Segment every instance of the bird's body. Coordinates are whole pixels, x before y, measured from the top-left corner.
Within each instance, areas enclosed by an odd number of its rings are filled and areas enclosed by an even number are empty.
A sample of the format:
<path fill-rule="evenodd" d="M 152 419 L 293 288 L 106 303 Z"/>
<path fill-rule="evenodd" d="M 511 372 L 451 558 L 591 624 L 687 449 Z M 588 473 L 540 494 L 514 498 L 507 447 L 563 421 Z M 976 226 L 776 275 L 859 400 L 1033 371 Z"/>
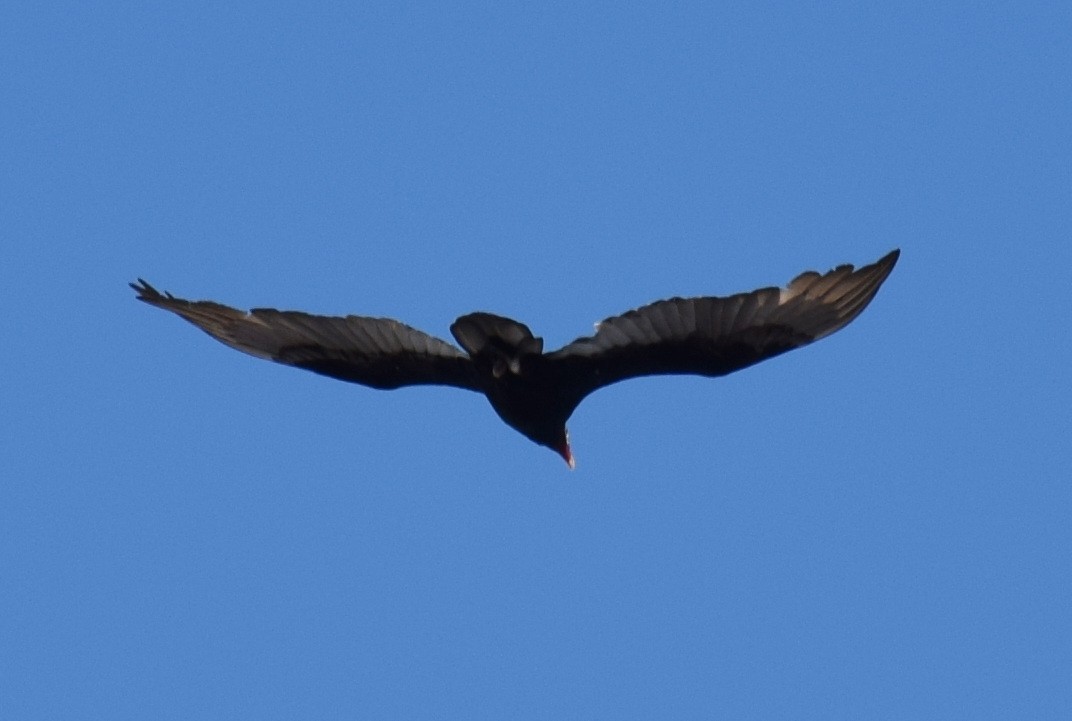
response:
<path fill-rule="evenodd" d="M 894 266 L 900 252 L 895 250 L 874 264 L 857 269 L 845 264 L 823 275 L 807 271 L 784 288 L 767 288 L 726 297 L 674 298 L 645 306 L 599 323 L 593 336 L 580 338 L 555 351 L 545 354 L 542 342 L 523 323 L 481 311 L 457 318 L 450 331 L 464 350 L 391 319 L 356 316 L 334 317 L 258 308 L 248 313 L 210 301 L 189 301 L 158 292 L 144 280 L 132 285 L 141 300 L 179 315 L 227 345 L 249 354 L 383 390 L 422 384 L 448 385 L 484 393 L 503 421 L 537 443 L 555 450 L 574 466 L 565 423 L 583 398 L 598 388 L 633 377 L 660 374 L 724 375 L 822 338 L 844 327 L 864 310 Z"/>

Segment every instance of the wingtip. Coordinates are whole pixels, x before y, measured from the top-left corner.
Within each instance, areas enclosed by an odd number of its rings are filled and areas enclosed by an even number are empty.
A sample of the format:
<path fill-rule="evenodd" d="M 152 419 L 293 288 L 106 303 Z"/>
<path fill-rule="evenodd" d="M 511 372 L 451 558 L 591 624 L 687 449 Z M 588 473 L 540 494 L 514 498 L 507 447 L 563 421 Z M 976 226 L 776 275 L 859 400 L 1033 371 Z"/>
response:
<path fill-rule="evenodd" d="M 877 270 L 881 276 L 879 283 L 880 285 L 891 274 L 899 259 L 900 255 L 900 248 L 895 248 L 873 264 L 871 267 Z"/>
<path fill-rule="evenodd" d="M 159 291 L 144 279 L 139 277 L 136 282 L 128 283 L 129 287 L 133 289 L 137 294 L 137 299 L 146 302 L 151 303 L 162 300 L 175 300 L 171 293 Z"/>
<path fill-rule="evenodd" d="M 145 300 L 147 296 L 159 294 L 149 283 L 142 278 L 138 277 L 136 281 L 128 283 L 128 286 L 136 292 L 138 300 Z"/>

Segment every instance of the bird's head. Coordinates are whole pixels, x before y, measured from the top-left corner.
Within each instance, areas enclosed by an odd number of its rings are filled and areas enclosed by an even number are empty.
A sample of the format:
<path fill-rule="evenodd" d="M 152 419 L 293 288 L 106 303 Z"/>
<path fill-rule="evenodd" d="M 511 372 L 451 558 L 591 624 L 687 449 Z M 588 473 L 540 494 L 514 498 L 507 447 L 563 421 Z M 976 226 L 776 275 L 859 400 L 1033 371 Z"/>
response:
<path fill-rule="evenodd" d="M 563 423 L 557 423 L 553 425 L 548 423 L 518 428 L 526 436 L 538 444 L 550 448 L 560 455 L 566 462 L 572 471 L 575 467 L 575 461 L 571 450 L 568 431 Z"/>
<path fill-rule="evenodd" d="M 561 455 L 568 465 L 571 470 L 575 469 L 575 461 L 570 447 L 568 430 L 563 425 L 558 439 L 552 448 Z"/>

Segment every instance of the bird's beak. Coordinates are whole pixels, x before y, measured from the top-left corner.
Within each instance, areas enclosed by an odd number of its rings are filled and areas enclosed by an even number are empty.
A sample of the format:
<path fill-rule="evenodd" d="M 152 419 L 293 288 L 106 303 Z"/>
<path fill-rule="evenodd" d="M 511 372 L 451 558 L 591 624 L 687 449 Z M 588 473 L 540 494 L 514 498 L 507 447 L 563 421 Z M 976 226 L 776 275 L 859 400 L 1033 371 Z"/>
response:
<path fill-rule="evenodd" d="M 575 461 L 570 447 L 568 431 L 565 431 L 559 445 L 556 449 L 559 454 L 563 457 L 571 470 L 575 470 Z"/>

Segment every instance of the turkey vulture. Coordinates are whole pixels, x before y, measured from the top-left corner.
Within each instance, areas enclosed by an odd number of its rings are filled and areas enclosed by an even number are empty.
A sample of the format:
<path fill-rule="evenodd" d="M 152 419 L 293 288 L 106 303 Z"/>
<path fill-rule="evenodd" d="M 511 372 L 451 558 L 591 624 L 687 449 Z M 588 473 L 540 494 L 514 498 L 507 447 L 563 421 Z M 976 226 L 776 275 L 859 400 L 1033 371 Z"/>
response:
<path fill-rule="evenodd" d="M 158 291 L 143 279 L 131 284 L 139 300 L 175 313 L 226 345 L 255 356 L 380 389 L 423 384 L 447 385 L 484 393 L 503 421 L 536 443 L 555 450 L 574 468 L 566 422 L 578 405 L 591 391 L 633 377 L 660 374 L 721 376 L 810 343 L 843 328 L 864 310 L 894 267 L 900 252 L 895 249 L 877 262 L 858 269 L 844 264 L 824 274 L 811 271 L 799 275 L 784 289 L 770 287 L 726 297 L 673 298 L 650 304 L 598 323 L 594 336 L 582 337 L 553 352 L 544 353 L 543 341 L 518 321 L 481 311 L 459 317 L 449 328 L 463 350 L 392 319 L 355 316 L 336 317 L 260 308 L 245 312 L 211 301 L 189 301 Z"/>

